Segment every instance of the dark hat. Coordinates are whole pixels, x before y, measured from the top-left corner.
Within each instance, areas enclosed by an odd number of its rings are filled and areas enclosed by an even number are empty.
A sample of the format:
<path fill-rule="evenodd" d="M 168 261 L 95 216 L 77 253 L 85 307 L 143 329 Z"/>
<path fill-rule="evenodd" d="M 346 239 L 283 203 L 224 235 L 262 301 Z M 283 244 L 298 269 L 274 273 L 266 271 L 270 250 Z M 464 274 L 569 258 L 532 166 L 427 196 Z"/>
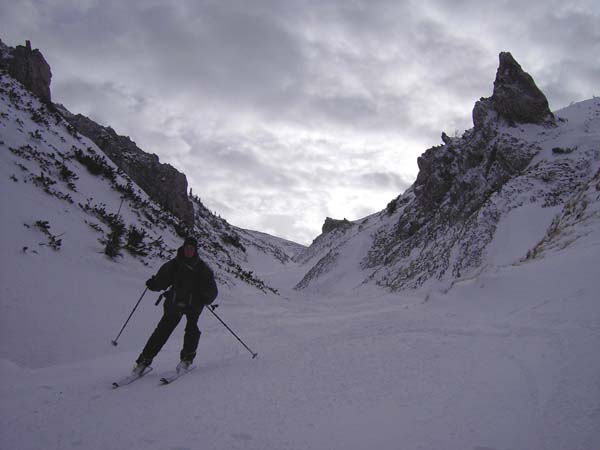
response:
<path fill-rule="evenodd" d="M 192 246 L 197 249 L 198 245 L 197 241 L 195 238 L 191 237 L 187 237 L 184 241 L 183 245 L 185 246 L 188 245 Z"/>

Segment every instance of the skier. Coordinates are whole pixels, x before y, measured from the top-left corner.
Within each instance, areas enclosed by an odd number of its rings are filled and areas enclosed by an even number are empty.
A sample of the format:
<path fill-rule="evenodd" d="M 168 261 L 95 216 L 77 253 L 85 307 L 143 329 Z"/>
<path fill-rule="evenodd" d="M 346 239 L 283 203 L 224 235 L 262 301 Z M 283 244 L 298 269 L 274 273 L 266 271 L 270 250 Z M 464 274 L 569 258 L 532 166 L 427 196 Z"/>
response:
<path fill-rule="evenodd" d="M 187 322 L 185 330 L 183 346 L 180 355 L 180 362 L 177 366 L 177 372 L 189 369 L 196 355 L 196 351 L 201 333 L 197 326 L 197 322 L 204 306 L 211 304 L 218 295 L 218 291 L 213 272 L 204 261 L 199 258 L 196 238 L 188 237 L 177 251 L 177 256 L 163 265 L 155 275 L 146 281 L 147 289 L 154 291 L 169 289 L 165 294 L 164 313 L 156 328 L 148 340 L 134 367 L 134 374 L 142 375 L 166 342 L 185 314 Z"/>

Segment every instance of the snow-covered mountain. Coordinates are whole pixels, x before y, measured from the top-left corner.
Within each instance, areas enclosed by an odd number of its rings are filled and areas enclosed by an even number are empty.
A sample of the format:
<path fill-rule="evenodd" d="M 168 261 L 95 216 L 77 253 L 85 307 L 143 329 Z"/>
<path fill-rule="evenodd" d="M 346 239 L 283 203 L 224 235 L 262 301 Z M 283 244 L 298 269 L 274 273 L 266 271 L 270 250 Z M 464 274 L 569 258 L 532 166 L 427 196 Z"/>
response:
<path fill-rule="evenodd" d="M 20 131 L 4 143 L 15 158 L 28 161 L 32 168 L 21 162 L 21 179 L 34 181 L 42 190 L 95 217 L 95 239 L 110 252 L 111 238 L 127 253 L 145 261 L 170 256 L 177 240 L 188 234 L 195 234 L 223 283 L 233 287 L 240 279 L 268 292 L 277 292 L 255 274 L 277 271 L 277 265 L 294 263 L 303 267 L 304 274 L 296 280 L 285 279 L 298 289 L 341 291 L 372 283 L 395 291 L 422 286 L 445 289 L 457 280 L 474 277 L 487 268 L 520 262 L 537 254 L 548 233 L 557 234 L 555 222 L 598 176 L 598 129 L 599 99 L 592 99 L 551 114 L 545 96 L 509 53 L 501 53 L 492 97 L 478 101 L 473 110 L 474 127 L 457 138 L 442 134 L 443 145 L 431 148 L 418 159 L 420 172 L 413 186 L 389 204 L 384 211 L 354 222 L 326 219 L 322 234 L 308 248 L 260 233 L 235 228 L 205 208 L 198 196 L 188 194 L 185 174 L 138 148 L 134 141 L 50 101 L 48 67 L 40 52 L 28 46 L 12 49 L 2 44 L 2 59 L 9 72 L 3 74 L 6 128 Z M 102 179 L 114 198 L 96 201 L 93 192 L 75 191 L 82 166 Z M 40 219 L 50 236 L 51 220 Z M 24 89 L 8 73 L 18 76 L 27 85 Z M 24 67 L 41 67 L 28 76 Z M 597 218 L 593 213 L 588 220 L 593 223 Z M 59 189 L 61 180 L 67 191 Z"/>
<path fill-rule="evenodd" d="M 442 136 L 444 144 L 427 150 L 418 160 L 420 171 L 415 183 L 404 193 L 389 203 L 386 210 L 355 222 L 340 222 L 317 238 L 310 247 L 295 258 L 308 269 L 296 288 L 319 290 L 351 289 L 364 283 L 373 283 L 396 291 L 425 285 L 435 289 L 446 289 L 459 280 L 477 277 L 482 271 L 510 264 L 521 264 L 532 258 L 559 257 L 561 249 L 576 244 L 579 236 L 600 231 L 598 187 L 600 172 L 600 99 L 594 98 L 551 113 L 544 96 L 509 53 L 502 53 L 492 97 L 478 101 L 473 112 L 474 127 L 459 137 Z"/>
<path fill-rule="evenodd" d="M 73 115 L 63 107 L 41 99 L 5 71 L 0 74 L 2 167 L 9 182 L 4 192 L 10 192 L 8 206 L 18 203 L 28 212 L 22 216 L 11 214 L 15 219 L 14 227 L 26 227 L 31 231 L 30 240 L 19 247 L 24 253 L 41 252 L 40 244 L 56 252 L 55 256 L 59 261 L 67 247 L 76 246 L 90 249 L 93 257 L 110 257 L 117 265 L 120 258 L 136 258 L 142 264 L 154 267 L 169 258 L 186 235 L 192 235 L 198 238 L 204 257 L 214 269 L 221 282 L 231 287 L 239 282 L 249 283 L 266 292 L 277 292 L 254 275 L 252 260 L 258 254 L 275 265 L 285 265 L 303 247 L 284 240 L 246 231 L 233 226 L 207 209 L 197 195 L 188 194 L 186 176 L 169 165 L 159 163 L 158 156 L 145 153 L 126 137 L 119 136 L 109 127 L 103 127 L 80 115 Z M 38 51 L 23 47 L 26 56 Z M 10 49 L 4 46 L 4 52 L 10 59 Z"/>

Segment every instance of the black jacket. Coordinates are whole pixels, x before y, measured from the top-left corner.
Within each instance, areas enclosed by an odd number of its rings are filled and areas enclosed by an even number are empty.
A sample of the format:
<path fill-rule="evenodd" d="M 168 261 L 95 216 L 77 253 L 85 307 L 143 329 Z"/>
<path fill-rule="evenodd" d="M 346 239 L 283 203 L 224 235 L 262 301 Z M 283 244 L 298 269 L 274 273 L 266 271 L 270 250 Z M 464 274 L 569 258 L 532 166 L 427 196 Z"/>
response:
<path fill-rule="evenodd" d="M 176 257 L 166 263 L 159 269 L 158 273 L 146 282 L 147 287 L 154 292 L 170 288 L 166 295 L 166 302 L 183 310 L 194 311 L 200 311 L 204 305 L 211 304 L 218 295 L 218 291 L 213 272 L 198 256 L 191 258 L 185 258 L 183 254 L 183 246 L 178 251 Z"/>

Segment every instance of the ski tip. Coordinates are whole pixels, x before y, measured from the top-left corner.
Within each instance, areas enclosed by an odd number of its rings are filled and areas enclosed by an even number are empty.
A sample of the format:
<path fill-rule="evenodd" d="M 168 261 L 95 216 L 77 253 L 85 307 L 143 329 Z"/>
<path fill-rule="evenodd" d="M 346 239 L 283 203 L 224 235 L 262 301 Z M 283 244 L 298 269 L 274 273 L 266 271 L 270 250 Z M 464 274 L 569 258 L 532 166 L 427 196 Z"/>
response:
<path fill-rule="evenodd" d="M 169 380 L 165 378 L 161 378 L 160 381 L 161 384 L 164 385 L 169 384 L 170 382 Z"/>
<path fill-rule="evenodd" d="M 112 383 L 112 388 L 115 389 L 119 387 L 120 387 L 119 383 L 115 382 Z"/>

